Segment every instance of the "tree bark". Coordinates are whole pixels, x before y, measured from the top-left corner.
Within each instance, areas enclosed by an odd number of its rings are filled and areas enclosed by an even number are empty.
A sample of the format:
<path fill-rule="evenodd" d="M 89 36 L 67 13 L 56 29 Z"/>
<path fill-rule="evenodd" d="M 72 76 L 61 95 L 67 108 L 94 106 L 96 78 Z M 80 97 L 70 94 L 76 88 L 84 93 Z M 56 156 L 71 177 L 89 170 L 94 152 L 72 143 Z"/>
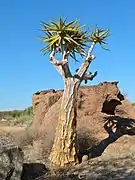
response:
<path fill-rule="evenodd" d="M 78 90 L 80 83 L 77 78 L 71 77 L 67 77 L 69 78 L 65 78 L 65 85 L 63 94 L 62 99 L 61 105 L 58 122 L 56 130 L 56 133 L 54 142 L 50 156 L 50 159 L 53 164 L 57 166 L 64 166 L 68 164 L 74 164 L 78 162 L 76 144 L 76 127 L 77 107 L 77 102 Z"/>
<path fill-rule="evenodd" d="M 91 55 L 93 49 L 95 45 L 95 42 L 93 42 L 84 61 L 78 71 L 74 76 L 72 76 L 68 65 L 68 55 L 70 54 L 65 51 L 63 51 L 63 59 L 60 61 L 56 60 L 54 56 L 56 54 L 55 53 L 54 49 L 50 55 L 50 59 L 51 63 L 55 66 L 57 70 L 64 79 L 64 83 L 65 83 L 62 99 L 60 111 L 56 132 L 55 138 L 50 157 L 51 162 L 56 166 L 60 166 L 60 167 L 64 166 L 68 164 L 74 164 L 78 162 L 77 154 L 76 141 L 76 131 L 77 103 L 78 89 L 79 87 L 81 82 L 87 78 L 83 79 L 89 66 L 92 61 L 95 57 L 96 56 Z"/>

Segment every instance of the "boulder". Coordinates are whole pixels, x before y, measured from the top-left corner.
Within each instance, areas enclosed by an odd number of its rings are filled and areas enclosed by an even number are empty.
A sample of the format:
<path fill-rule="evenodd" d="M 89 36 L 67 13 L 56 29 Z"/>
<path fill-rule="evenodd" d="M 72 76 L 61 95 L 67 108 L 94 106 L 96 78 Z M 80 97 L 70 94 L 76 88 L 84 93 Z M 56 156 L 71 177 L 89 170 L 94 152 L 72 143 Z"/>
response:
<path fill-rule="evenodd" d="M 0 141 L 0 180 L 20 180 L 21 178 L 22 169 L 23 165 L 23 153 L 20 147 L 19 147 L 15 145 L 7 138 L 1 138 Z"/>

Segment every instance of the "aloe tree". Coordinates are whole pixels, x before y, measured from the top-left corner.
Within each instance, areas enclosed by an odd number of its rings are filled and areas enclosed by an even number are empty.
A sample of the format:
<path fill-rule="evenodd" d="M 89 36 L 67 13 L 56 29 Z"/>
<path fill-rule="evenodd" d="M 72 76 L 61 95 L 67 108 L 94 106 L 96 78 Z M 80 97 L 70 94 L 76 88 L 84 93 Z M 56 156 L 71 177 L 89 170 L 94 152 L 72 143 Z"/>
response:
<path fill-rule="evenodd" d="M 97 74 L 97 72 L 93 73 L 87 71 L 91 63 L 96 57 L 92 54 L 94 48 L 96 44 L 100 44 L 104 48 L 103 44 L 106 44 L 106 39 L 109 35 L 109 29 L 101 29 L 97 27 L 90 32 L 85 31 L 84 27 L 80 26 L 77 20 L 72 21 L 67 23 L 67 20 L 63 20 L 60 17 L 59 20 L 55 22 L 52 21 L 48 23 L 42 22 L 42 30 L 44 34 L 41 38 L 45 45 L 41 50 L 43 54 L 50 53 L 50 61 L 59 73 L 63 78 L 64 84 L 64 90 L 61 102 L 61 104 L 54 142 L 50 156 L 50 160 L 54 165 L 63 166 L 67 164 L 77 163 L 78 161 L 77 155 L 76 136 L 76 129 L 77 105 L 78 89 L 82 81 L 94 80 L 93 79 Z M 80 54 L 83 60 L 81 65 L 77 71 L 72 75 L 71 70 L 69 67 L 69 57 L 76 61 L 76 54 Z M 56 59 L 56 54 L 59 54 L 60 60 Z"/>

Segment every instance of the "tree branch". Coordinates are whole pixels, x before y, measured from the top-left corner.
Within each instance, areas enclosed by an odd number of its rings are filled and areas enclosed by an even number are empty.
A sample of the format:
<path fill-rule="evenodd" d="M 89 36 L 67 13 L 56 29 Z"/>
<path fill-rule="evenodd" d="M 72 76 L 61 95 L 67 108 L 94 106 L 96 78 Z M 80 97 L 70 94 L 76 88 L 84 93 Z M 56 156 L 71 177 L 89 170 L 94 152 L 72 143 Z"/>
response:
<path fill-rule="evenodd" d="M 70 70 L 69 69 L 68 62 L 68 58 L 69 52 L 63 54 L 63 57 L 61 61 L 58 61 L 55 57 L 55 50 L 53 50 L 50 55 L 50 62 L 54 65 L 56 69 L 62 77 L 66 78 L 67 77 L 72 76 Z"/>
<path fill-rule="evenodd" d="M 54 51 L 53 49 L 50 55 L 50 61 L 53 65 L 57 65 L 58 64 L 58 60 L 56 60 L 55 56 L 54 58 L 55 53 L 55 49 Z"/>
<path fill-rule="evenodd" d="M 62 68 L 64 72 L 64 77 L 67 78 L 68 77 L 72 77 L 71 72 L 69 68 L 68 61 L 68 57 L 70 53 L 69 51 L 66 51 L 66 47 L 64 45 L 64 50 L 62 56 L 62 61 L 60 61 L 64 64 L 62 64 Z"/>
<path fill-rule="evenodd" d="M 89 49 L 86 57 L 84 61 L 81 65 L 81 66 L 75 75 L 75 77 L 78 77 L 82 82 L 84 75 L 85 77 L 85 74 L 90 64 L 95 58 L 95 56 L 90 54 L 92 53 L 92 52 L 94 48 L 96 43 L 94 42 L 93 42 Z"/>
<path fill-rule="evenodd" d="M 61 66 L 59 66 L 59 61 L 55 59 L 57 58 L 53 57 L 55 56 L 55 50 L 52 50 L 51 54 L 50 55 L 50 62 L 54 65 L 56 69 L 62 77 L 63 75 L 63 71 Z"/>
<path fill-rule="evenodd" d="M 85 80 L 85 85 L 89 79 L 91 82 L 97 75 L 97 71 L 93 73 L 89 72 L 88 73 L 86 72 L 83 78 L 84 82 Z"/>
<path fill-rule="evenodd" d="M 93 42 L 88 51 L 87 58 L 89 58 L 90 57 L 93 50 L 96 44 L 97 43 Z"/>

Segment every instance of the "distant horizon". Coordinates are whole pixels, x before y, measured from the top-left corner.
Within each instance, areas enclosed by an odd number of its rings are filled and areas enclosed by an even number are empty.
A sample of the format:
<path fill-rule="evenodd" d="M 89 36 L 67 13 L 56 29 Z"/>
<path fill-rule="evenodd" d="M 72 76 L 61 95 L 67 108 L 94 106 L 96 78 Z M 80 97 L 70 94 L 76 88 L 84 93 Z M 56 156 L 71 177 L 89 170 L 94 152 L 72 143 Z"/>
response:
<path fill-rule="evenodd" d="M 0 112 L 7 111 L 17 111 L 15 110 L 20 111 L 22 111 L 32 106 L 32 102 L 31 105 L 27 106 L 28 107 L 18 108 L 14 108 L 0 109 Z M 117 81 L 103 81 L 96 84 L 88 85 L 86 85 L 83 84 L 79 87 L 84 86 L 95 86 L 101 83 L 107 82 L 119 82 Z M 130 101 L 132 100 L 128 99 L 128 95 L 125 95 L 119 87 L 119 83 L 118 83 L 118 87 L 120 91 L 129 102 L 134 103 L 135 101 Z M 58 89 L 52 88 L 50 89 L 45 89 L 37 91 L 34 93 L 33 94 L 37 93 L 38 92 L 49 90 L 52 90 L 53 89 L 57 91 L 60 90 L 64 90 L 62 89 Z"/>

